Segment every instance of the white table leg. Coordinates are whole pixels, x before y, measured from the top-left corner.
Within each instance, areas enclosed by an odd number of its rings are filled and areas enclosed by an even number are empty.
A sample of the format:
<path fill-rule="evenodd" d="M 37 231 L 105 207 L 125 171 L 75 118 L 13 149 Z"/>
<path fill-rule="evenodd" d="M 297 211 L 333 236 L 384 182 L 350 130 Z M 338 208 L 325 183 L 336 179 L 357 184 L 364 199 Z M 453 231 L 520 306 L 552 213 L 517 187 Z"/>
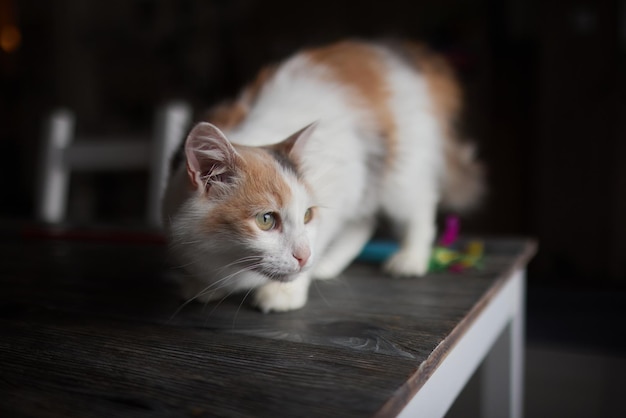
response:
<path fill-rule="evenodd" d="M 491 417 L 521 417 L 522 386 L 523 380 L 522 367 L 523 345 L 523 332 L 525 276 L 523 270 L 516 270 L 450 351 L 445 359 L 400 413 L 400 418 L 417 417 L 443 417 L 467 382 L 482 362 L 484 370 L 482 404 L 483 415 Z"/>
<path fill-rule="evenodd" d="M 525 283 L 523 272 L 519 271 L 514 278 L 514 282 L 517 289 L 511 308 L 512 316 L 511 320 L 496 341 L 483 363 L 481 379 L 482 386 L 481 397 L 481 415 L 485 418 L 499 418 L 504 417 L 521 418 L 523 413 L 523 380 L 524 352 L 524 317 Z"/>

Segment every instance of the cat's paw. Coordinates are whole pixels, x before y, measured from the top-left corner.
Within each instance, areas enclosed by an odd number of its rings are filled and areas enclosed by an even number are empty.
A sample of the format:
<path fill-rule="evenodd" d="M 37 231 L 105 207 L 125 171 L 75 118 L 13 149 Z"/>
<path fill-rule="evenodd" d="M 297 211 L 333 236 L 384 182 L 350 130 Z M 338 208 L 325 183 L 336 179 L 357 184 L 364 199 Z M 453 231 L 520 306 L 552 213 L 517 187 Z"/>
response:
<path fill-rule="evenodd" d="M 422 276 L 427 273 L 429 265 L 430 251 L 418 253 L 413 251 L 401 250 L 392 256 L 384 265 L 384 271 L 395 277 L 409 277 Z"/>
<path fill-rule="evenodd" d="M 270 282 L 257 289 L 254 296 L 253 304 L 264 313 L 275 312 L 284 312 L 294 310 L 301 308 L 306 304 L 308 293 L 308 280 L 300 279 L 292 282 L 282 283 L 284 282 Z"/>

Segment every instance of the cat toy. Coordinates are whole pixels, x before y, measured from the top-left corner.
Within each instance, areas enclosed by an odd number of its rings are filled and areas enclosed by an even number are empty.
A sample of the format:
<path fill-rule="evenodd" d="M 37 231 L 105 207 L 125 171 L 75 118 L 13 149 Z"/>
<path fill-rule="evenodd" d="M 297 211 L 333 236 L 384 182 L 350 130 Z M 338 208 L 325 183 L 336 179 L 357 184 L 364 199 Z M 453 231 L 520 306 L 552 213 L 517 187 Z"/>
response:
<path fill-rule="evenodd" d="M 468 242 L 462 251 L 455 245 L 458 239 L 460 228 L 460 219 L 456 216 L 451 215 L 446 218 L 444 230 L 438 243 L 433 248 L 429 265 L 429 271 L 433 272 L 444 271 L 448 271 L 457 273 L 462 272 L 470 268 L 481 268 L 484 252 L 484 245 L 481 241 L 475 240 Z M 368 262 L 382 263 L 398 250 L 398 244 L 390 241 L 375 241 L 368 242 L 357 259 Z"/>

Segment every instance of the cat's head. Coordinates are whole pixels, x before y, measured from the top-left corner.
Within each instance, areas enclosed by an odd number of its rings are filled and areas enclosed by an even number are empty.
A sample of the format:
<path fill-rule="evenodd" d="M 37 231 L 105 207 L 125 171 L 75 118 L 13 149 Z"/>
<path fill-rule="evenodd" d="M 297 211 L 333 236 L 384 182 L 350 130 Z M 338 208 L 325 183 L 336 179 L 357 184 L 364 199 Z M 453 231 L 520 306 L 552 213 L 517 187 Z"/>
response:
<path fill-rule="evenodd" d="M 188 184 L 192 190 L 190 222 L 195 223 L 195 239 L 200 239 L 199 247 L 205 250 L 206 257 L 214 256 L 232 264 L 231 272 L 237 269 L 255 272 L 273 280 L 288 281 L 296 278 L 299 273 L 309 268 L 314 260 L 313 243 L 317 221 L 317 210 L 312 193 L 302 177 L 299 165 L 300 155 L 304 144 L 311 135 L 314 126 L 310 125 L 277 144 L 263 147 L 252 147 L 231 144 L 219 129 L 208 123 L 200 123 L 193 128 L 187 139 L 185 147 Z"/>

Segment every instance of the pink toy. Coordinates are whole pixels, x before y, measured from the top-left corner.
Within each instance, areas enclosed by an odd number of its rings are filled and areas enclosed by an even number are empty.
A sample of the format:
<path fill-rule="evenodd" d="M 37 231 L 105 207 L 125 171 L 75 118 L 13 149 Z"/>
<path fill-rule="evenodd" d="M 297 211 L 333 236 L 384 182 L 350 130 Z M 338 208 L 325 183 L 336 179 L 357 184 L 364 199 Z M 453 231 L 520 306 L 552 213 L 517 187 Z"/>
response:
<path fill-rule="evenodd" d="M 449 215 L 446 219 L 444 231 L 440 240 L 439 245 L 444 247 L 448 247 L 452 245 L 457 239 L 459 235 L 460 226 L 460 222 L 458 216 L 453 215 Z"/>

